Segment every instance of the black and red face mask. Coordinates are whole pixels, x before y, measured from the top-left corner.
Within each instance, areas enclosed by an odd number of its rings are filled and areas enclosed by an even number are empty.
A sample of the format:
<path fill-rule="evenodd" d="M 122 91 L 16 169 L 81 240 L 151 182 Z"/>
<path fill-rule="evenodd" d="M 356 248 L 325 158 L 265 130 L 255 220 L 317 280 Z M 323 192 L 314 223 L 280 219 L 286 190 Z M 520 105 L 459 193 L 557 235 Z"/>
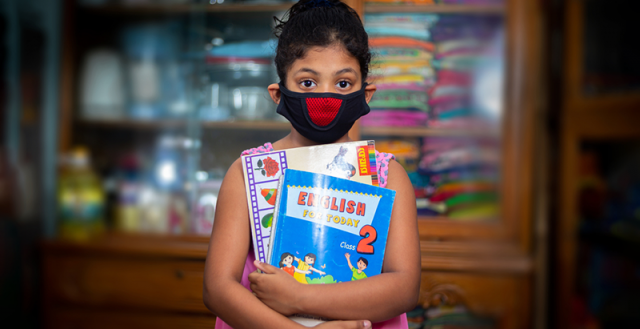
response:
<path fill-rule="evenodd" d="M 334 93 L 299 93 L 290 91 L 280 83 L 281 98 L 276 112 L 289 120 L 293 126 L 300 134 L 308 139 L 318 143 L 328 143 L 333 142 L 347 134 L 357 119 L 368 113 L 370 109 L 366 101 L 365 94 L 366 82 L 360 90 L 346 95 Z"/>

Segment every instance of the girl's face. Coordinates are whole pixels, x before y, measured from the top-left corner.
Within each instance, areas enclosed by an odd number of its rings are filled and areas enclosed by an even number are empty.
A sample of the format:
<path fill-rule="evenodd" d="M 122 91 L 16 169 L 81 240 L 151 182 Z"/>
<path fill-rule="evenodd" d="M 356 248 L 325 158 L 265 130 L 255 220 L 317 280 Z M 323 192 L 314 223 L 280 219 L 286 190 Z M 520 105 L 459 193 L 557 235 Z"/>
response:
<path fill-rule="evenodd" d="M 326 47 L 314 47 L 308 50 L 304 57 L 299 59 L 294 62 L 287 73 L 286 82 L 286 88 L 294 92 L 315 92 L 322 93 L 327 92 L 343 94 L 348 94 L 360 90 L 362 86 L 362 78 L 358 60 L 346 51 L 342 45 L 337 44 Z M 365 96 L 368 103 L 376 89 L 374 85 L 367 85 Z"/>
<path fill-rule="evenodd" d="M 327 47 L 313 47 L 307 50 L 305 56 L 294 61 L 286 74 L 286 82 L 285 87 L 292 92 L 301 93 L 325 93 L 350 94 L 362 90 L 362 77 L 358 60 L 353 56 L 340 44 L 335 44 Z M 299 146 L 317 145 L 319 143 L 305 138 L 292 126 L 291 139 Z M 277 82 L 268 86 L 268 90 L 272 99 L 276 104 L 280 104 L 281 98 L 280 86 Z M 376 90 L 376 86 L 372 84 L 367 84 L 364 93 L 365 100 L 368 104 Z M 342 137 L 330 136 L 338 138 L 332 142 L 338 143 L 351 141 L 346 131 Z"/>
<path fill-rule="evenodd" d="M 283 264 L 288 267 L 289 265 L 290 267 L 293 261 L 293 257 L 291 256 L 286 256 L 282 261 Z"/>
<path fill-rule="evenodd" d="M 315 264 L 314 263 L 315 261 L 316 260 L 308 256 L 305 256 L 304 261 L 309 265 Z"/>

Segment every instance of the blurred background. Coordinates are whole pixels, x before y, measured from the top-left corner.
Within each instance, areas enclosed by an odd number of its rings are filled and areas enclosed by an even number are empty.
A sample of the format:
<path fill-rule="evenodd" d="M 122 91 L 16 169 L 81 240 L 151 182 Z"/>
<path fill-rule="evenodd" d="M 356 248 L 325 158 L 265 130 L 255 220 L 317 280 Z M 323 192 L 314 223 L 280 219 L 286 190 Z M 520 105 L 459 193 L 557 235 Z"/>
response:
<path fill-rule="evenodd" d="M 420 302 L 408 315 L 411 328 L 636 328 L 640 320 L 640 164 L 640 50 L 636 17 L 640 4 L 619 0 L 347 0 L 364 21 L 374 55 L 369 81 L 379 88 L 370 104 L 372 111 L 349 132 L 353 139 L 374 139 L 378 150 L 393 153 L 409 174 L 416 193 L 422 260 Z M 0 0 L 0 106 L 0 326 L 8 328 L 214 328 L 215 317 L 202 304 L 203 270 L 219 187 L 227 169 L 243 150 L 277 140 L 288 134 L 291 125 L 276 113 L 265 86 L 278 80 L 272 60 L 275 52 L 274 17 L 281 17 L 293 3 L 285 0 Z"/>

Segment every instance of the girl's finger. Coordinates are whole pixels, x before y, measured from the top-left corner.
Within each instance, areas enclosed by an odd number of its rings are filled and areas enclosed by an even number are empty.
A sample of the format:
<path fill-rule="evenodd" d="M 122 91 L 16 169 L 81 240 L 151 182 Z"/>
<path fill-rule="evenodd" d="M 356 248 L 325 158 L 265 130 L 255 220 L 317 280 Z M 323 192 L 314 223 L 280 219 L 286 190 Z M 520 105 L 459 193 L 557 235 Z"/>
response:
<path fill-rule="evenodd" d="M 253 294 L 254 294 L 257 298 L 260 293 L 258 286 L 254 284 L 252 284 L 251 283 L 250 288 Z"/>
<path fill-rule="evenodd" d="M 321 329 L 329 328 L 352 329 L 371 329 L 372 325 L 370 321 L 366 320 L 360 320 L 356 321 L 333 321 L 325 322 L 316 326 L 316 328 Z"/>
<path fill-rule="evenodd" d="M 254 282 L 256 282 L 257 278 L 261 273 L 259 273 L 256 271 L 253 272 L 248 275 L 248 280 L 253 283 Z"/>
<path fill-rule="evenodd" d="M 259 260 L 255 260 L 254 263 L 255 266 L 260 270 L 265 273 L 270 274 L 277 273 L 275 272 L 281 269 L 266 263 L 260 262 Z"/>
<path fill-rule="evenodd" d="M 371 322 L 367 320 L 362 320 L 364 321 L 356 321 L 356 324 L 357 328 L 371 329 L 372 327 L 372 326 Z"/>

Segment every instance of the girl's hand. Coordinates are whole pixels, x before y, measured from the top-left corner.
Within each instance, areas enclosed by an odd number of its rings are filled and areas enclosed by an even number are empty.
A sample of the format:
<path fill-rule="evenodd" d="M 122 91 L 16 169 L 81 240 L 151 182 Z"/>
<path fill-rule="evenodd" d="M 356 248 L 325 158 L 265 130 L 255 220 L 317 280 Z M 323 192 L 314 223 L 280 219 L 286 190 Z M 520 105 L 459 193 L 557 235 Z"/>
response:
<path fill-rule="evenodd" d="M 370 321 L 365 320 L 363 321 L 331 321 L 325 322 L 314 327 L 320 329 L 334 329 L 332 328 L 339 329 L 369 329 L 373 327 Z"/>
<path fill-rule="evenodd" d="M 253 272 L 249 274 L 248 278 L 250 282 L 250 286 L 255 296 L 259 298 L 262 302 L 274 310 L 284 315 L 291 315 L 300 311 L 294 306 L 297 305 L 299 294 L 298 290 L 303 286 L 290 275 L 278 268 L 268 264 L 260 262 L 257 259 L 254 263 L 258 269 L 264 273 Z"/>

